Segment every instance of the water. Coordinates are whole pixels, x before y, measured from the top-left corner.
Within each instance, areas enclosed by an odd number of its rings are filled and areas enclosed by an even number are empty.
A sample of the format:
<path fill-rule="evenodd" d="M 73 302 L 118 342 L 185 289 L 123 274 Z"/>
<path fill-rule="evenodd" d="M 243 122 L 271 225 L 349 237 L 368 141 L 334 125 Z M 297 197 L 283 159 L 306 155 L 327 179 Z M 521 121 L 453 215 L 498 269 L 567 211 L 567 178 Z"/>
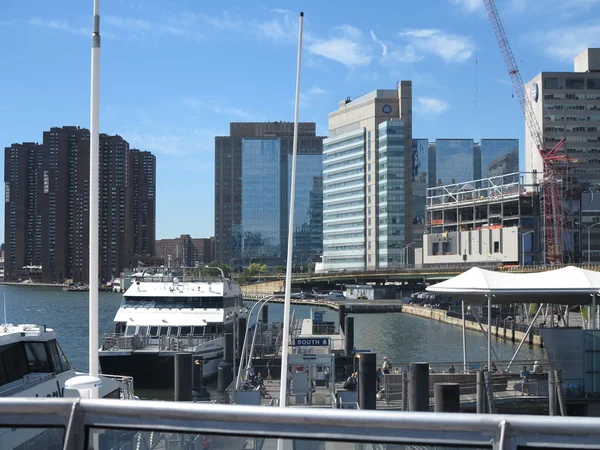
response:
<path fill-rule="evenodd" d="M 462 361 L 462 345 L 461 328 L 428 319 L 401 314 L 365 314 L 355 315 L 355 348 L 363 350 L 371 350 L 381 357 L 386 356 L 393 362 L 425 361 L 434 362 Z M 88 370 L 88 292 L 64 292 L 59 288 L 52 288 L 25 286 L 0 285 L 0 293 L 6 294 L 7 318 L 9 323 L 29 323 L 44 324 L 55 330 L 60 344 L 73 367 L 84 372 Z M 100 336 L 114 330 L 113 319 L 123 297 L 119 294 L 100 292 L 99 297 L 99 326 Z M 467 330 L 467 351 L 469 360 L 487 360 L 487 341 L 481 333 Z M 500 360 L 510 359 L 518 344 L 494 339 L 493 346 Z M 546 356 L 543 349 L 524 345 L 518 359 L 542 359 Z M 269 321 L 282 321 L 283 304 L 269 304 Z M 309 318 L 311 308 L 292 305 L 297 318 Z M 338 315 L 336 311 L 324 310 L 324 320 L 337 322 Z"/>

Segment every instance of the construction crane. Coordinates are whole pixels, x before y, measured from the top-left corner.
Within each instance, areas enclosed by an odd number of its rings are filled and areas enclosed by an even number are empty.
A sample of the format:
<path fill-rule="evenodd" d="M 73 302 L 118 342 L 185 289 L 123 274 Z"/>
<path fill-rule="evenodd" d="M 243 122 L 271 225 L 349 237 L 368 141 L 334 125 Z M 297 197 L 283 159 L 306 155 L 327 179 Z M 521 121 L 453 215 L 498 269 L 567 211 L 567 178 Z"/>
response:
<path fill-rule="evenodd" d="M 493 29 L 516 94 L 523 112 L 532 138 L 541 156 L 543 163 L 542 206 L 544 216 L 543 227 L 545 262 L 554 265 L 563 263 L 563 243 L 565 227 L 565 222 L 558 179 L 556 175 L 557 171 L 554 166 L 557 161 L 565 161 L 566 155 L 558 155 L 559 150 L 563 147 L 566 139 L 562 139 L 550 149 L 546 149 L 543 140 L 540 126 L 536 118 L 529 98 L 526 94 L 524 85 L 496 6 L 494 0 L 483 0 Z"/>

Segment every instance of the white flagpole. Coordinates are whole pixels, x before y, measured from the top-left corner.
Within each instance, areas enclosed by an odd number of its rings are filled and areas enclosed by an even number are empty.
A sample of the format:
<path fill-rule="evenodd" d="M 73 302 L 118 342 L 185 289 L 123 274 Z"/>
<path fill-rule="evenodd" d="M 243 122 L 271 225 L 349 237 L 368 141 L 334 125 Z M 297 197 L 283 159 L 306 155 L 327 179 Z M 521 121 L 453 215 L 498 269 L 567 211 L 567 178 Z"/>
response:
<path fill-rule="evenodd" d="M 89 375 L 97 378 L 99 373 L 98 342 L 98 304 L 99 288 L 98 284 L 99 264 L 99 153 L 99 83 L 100 65 L 99 0 L 94 0 L 92 46 L 91 77 L 90 135 L 90 185 L 89 218 Z M 90 393 L 90 398 L 98 398 L 98 388 L 93 388 Z"/>
<path fill-rule="evenodd" d="M 283 408 L 287 406 L 288 359 L 290 326 L 290 317 L 292 274 L 292 265 L 294 218 L 295 188 L 296 184 L 296 161 L 298 142 L 299 104 L 301 61 L 302 47 L 303 13 L 301 11 L 299 21 L 298 55 L 297 58 L 297 72 L 294 121 L 293 146 L 290 201 L 288 228 L 288 240 L 284 308 L 282 344 L 280 388 L 279 406 Z"/>

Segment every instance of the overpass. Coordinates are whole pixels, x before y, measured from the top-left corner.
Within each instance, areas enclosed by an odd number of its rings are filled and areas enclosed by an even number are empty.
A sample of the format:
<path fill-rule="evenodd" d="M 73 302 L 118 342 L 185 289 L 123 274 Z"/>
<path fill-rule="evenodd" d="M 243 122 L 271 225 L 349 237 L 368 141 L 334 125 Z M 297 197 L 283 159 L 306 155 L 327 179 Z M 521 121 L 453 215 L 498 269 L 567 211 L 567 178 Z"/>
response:
<path fill-rule="evenodd" d="M 392 284 L 412 286 L 422 286 L 426 284 L 434 284 L 449 279 L 475 266 L 469 265 L 456 265 L 450 266 L 446 265 L 437 267 L 398 269 L 383 269 L 352 271 L 342 270 L 333 272 L 308 274 L 304 273 L 294 273 L 292 280 L 292 287 L 294 291 L 309 291 L 313 288 L 320 289 L 326 289 L 348 284 Z M 276 274 L 266 275 L 262 274 L 260 283 L 254 282 L 244 287 L 246 292 L 260 294 L 272 294 L 276 292 L 283 292 L 285 274 Z M 536 265 L 518 266 L 496 265 L 487 267 L 488 270 L 501 271 L 515 273 L 527 273 L 558 269 L 563 265 Z M 600 271 L 600 264 L 570 264 L 589 270 Z"/>

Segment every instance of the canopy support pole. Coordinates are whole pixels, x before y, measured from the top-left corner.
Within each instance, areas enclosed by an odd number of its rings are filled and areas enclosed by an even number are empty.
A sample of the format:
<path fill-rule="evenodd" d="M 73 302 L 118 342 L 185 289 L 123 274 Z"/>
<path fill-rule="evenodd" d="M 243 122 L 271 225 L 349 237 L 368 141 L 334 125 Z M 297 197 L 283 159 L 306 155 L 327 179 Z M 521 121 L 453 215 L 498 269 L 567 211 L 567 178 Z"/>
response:
<path fill-rule="evenodd" d="M 596 309 L 596 293 L 592 294 L 592 303 L 591 326 L 592 324 L 591 328 L 595 330 L 597 325 L 596 314 L 597 316 Z"/>
<path fill-rule="evenodd" d="M 475 314 L 474 316 L 485 338 L 488 338 L 488 334 L 484 329 L 477 315 Z M 493 347 L 490 347 L 492 351 L 497 362 L 500 364 L 500 360 L 497 355 Z M 490 339 L 489 339 L 490 341 L 492 340 Z"/>
<path fill-rule="evenodd" d="M 463 301 L 461 302 L 462 310 L 462 335 L 463 357 L 463 372 L 467 374 L 467 366 L 466 345 L 466 328 L 465 307 L 465 302 Z"/>
<path fill-rule="evenodd" d="M 491 327 L 492 317 L 492 313 L 491 309 L 492 303 L 492 294 L 488 292 L 487 299 L 488 308 L 487 321 L 487 341 L 488 347 L 487 351 L 488 371 L 492 371 L 491 359 L 492 341 L 491 337 L 492 337 Z"/>
<path fill-rule="evenodd" d="M 508 371 L 518 354 L 518 353 L 523 345 L 529 334 L 538 316 L 542 310 L 544 305 L 545 304 L 540 304 L 540 305 L 533 319 L 530 323 L 526 332 L 523 337 L 510 362 L 508 365 L 506 370 Z"/>

